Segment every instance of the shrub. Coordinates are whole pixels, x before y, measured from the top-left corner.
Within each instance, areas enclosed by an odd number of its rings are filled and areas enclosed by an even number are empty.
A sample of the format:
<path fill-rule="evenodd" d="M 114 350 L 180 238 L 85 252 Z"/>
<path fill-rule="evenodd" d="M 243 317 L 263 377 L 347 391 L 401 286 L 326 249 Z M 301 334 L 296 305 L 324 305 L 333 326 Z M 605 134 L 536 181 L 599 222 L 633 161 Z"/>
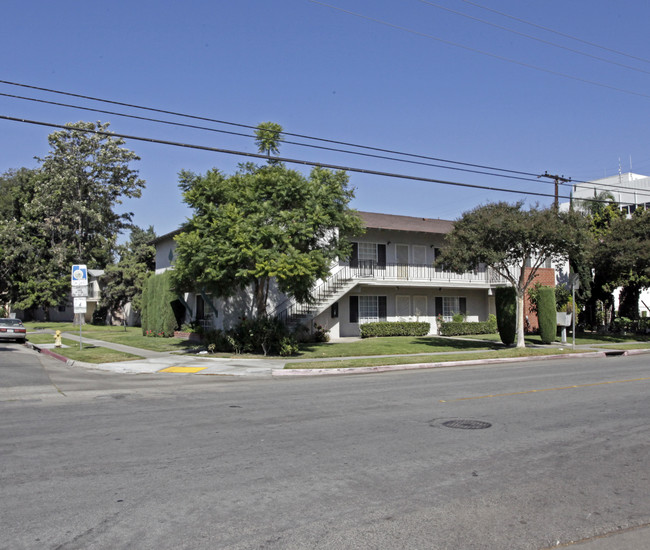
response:
<path fill-rule="evenodd" d="M 538 288 L 537 306 L 540 335 L 542 343 L 549 344 L 554 341 L 557 333 L 557 321 L 556 310 L 555 291 L 554 287 L 546 286 L 542 286 Z"/>
<path fill-rule="evenodd" d="M 238 325 L 225 334 L 225 338 L 234 353 L 261 353 L 265 355 L 291 355 L 297 353 L 298 349 L 297 341 L 290 335 L 286 326 L 279 320 L 268 317 L 262 317 L 254 319 L 243 318 Z"/>
<path fill-rule="evenodd" d="M 497 287 L 495 291 L 495 302 L 498 331 L 502 342 L 506 345 L 510 345 L 515 342 L 516 332 L 516 290 L 512 287 Z"/>
<path fill-rule="evenodd" d="M 496 315 L 492 314 L 489 314 L 487 322 L 489 326 L 489 332 L 490 334 L 497 333 L 498 331 L 497 319 Z"/>
<path fill-rule="evenodd" d="M 142 315 L 141 313 L 143 335 L 151 335 L 171 337 L 179 324 L 176 318 L 173 303 L 178 301 L 176 294 L 173 292 L 170 282 L 171 270 L 158 275 L 152 275 L 147 279 L 142 298 Z"/>
<path fill-rule="evenodd" d="M 387 322 L 379 322 L 365 323 L 360 326 L 361 338 L 392 336 L 424 336 L 428 334 L 430 330 L 430 323 L 422 322 Z"/>
<path fill-rule="evenodd" d="M 497 332 L 496 316 L 491 315 L 487 322 L 443 322 L 439 327 L 439 331 L 440 335 L 445 336 L 475 335 L 478 334 L 492 334 Z"/>
<path fill-rule="evenodd" d="M 108 307 L 98 307 L 93 311 L 91 323 L 93 325 L 106 325 L 106 317 L 108 313 Z"/>

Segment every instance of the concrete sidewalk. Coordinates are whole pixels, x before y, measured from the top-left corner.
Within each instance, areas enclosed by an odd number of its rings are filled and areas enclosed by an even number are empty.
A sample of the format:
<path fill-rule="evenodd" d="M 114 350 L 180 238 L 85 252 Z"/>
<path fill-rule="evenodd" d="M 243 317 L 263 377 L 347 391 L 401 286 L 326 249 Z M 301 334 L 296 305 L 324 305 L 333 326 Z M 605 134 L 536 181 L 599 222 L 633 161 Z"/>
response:
<path fill-rule="evenodd" d="M 361 374 L 405 370 L 412 370 L 482 364 L 512 363 L 536 360 L 548 360 L 573 358 L 602 357 L 608 350 L 599 345 L 585 346 L 576 346 L 585 353 L 566 355 L 561 354 L 518 358 L 486 359 L 472 360 L 472 355 L 485 350 L 467 350 L 453 353 L 466 356 L 466 360 L 439 362 L 430 361 L 419 363 L 353 368 L 345 367 L 344 362 L 354 359 L 385 357 L 387 358 L 450 355 L 448 352 L 330 358 L 307 359 L 287 358 L 260 359 L 254 358 L 228 358 L 212 357 L 208 354 L 187 355 L 170 352 L 159 352 L 83 337 L 82 342 L 140 356 L 138 360 L 96 364 L 70 360 L 58 353 L 53 344 L 28 345 L 38 350 L 74 366 L 126 374 L 153 374 L 158 373 L 182 375 L 194 374 L 267 378 L 276 377 L 353 374 Z M 341 361 L 342 368 L 314 369 L 284 369 L 287 362 L 298 363 L 312 363 L 325 360 L 330 361 Z M 78 334 L 64 333 L 64 337 L 78 342 L 80 338 Z M 632 350 L 628 353 L 649 353 L 644 350 Z M 557 348 L 568 348 L 566 344 L 558 344 Z"/>

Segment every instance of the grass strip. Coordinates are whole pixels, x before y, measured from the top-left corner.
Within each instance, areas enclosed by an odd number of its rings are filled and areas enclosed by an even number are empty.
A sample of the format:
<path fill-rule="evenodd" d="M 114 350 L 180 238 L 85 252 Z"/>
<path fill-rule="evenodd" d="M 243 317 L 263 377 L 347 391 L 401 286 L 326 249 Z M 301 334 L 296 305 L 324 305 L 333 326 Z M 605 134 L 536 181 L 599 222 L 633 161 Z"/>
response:
<path fill-rule="evenodd" d="M 650 337 L 646 335 L 620 335 L 608 334 L 586 333 L 577 333 L 575 341 L 576 345 L 602 344 L 631 342 L 632 343 L 650 341 Z M 494 342 L 500 342 L 500 338 L 498 334 L 485 334 L 483 335 L 471 335 L 463 336 L 463 338 L 473 339 Z M 525 341 L 527 345 L 542 345 L 541 338 L 539 335 L 525 335 Z M 570 334 L 567 334 L 567 344 L 571 344 L 573 340 Z M 558 336 L 555 341 L 558 343 L 562 340 Z"/>
<path fill-rule="evenodd" d="M 82 337 L 100 340 L 112 343 L 117 343 L 147 350 L 164 352 L 171 351 L 177 351 L 182 352 L 198 345 L 194 342 L 173 338 L 160 338 L 143 336 L 141 327 L 125 327 L 121 326 L 95 325 L 86 324 L 82 328 Z M 24 324 L 29 331 L 49 329 L 74 334 L 79 334 L 79 327 L 69 323 L 45 322 L 30 322 Z M 49 334 L 49 342 L 53 342 L 53 336 Z"/>
<path fill-rule="evenodd" d="M 62 338 L 62 344 L 69 347 L 63 348 L 54 348 L 50 350 L 57 354 L 72 360 L 96 364 L 103 363 L 129 361 L 143 358 L 140 356 L 95 345 L 84 342 L 80 351 L 78 341 Z M 36 346 L 46 343 L 54 343 L 54 339 L 52 335 L 44 335 L 28 335 L 28 341 Z"/>
<path fill-rule="evenodd" d="M 319 369 L 342 368 L 353 368 L 383 366 L 462 361 L 509 358 L 515 358 L 580 353 L 582 350 L 562 350 L 556 348 L 552 349 L 507 349 L 495 351 L 486 351 L 468 354 L 451 354 L 395 357 L 383 357 L 328 361 L 300 362 L 290 362 L 285 365 L 284 369 Z"/>
<path fill-rule="evenodd" d="M 645 349 L 650 350 L 650 343 L 632 343 L 630 344 L 618 344 L 610 345 L 605 349 L 624 350 L 628 350 Z"/>

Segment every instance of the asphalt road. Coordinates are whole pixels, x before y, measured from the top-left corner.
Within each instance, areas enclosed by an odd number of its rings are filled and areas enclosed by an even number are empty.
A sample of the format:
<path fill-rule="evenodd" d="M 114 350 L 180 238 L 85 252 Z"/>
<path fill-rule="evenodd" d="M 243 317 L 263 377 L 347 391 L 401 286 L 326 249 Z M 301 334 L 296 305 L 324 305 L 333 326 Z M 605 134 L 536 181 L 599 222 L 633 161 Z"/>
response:
<path fill-rule="evenodd" d="M 380 549 L 543 549 L 614 533 L 648 533 L 633 528 L 650 524 L 650 366 L 647 356 L 544 362 L 371 375 L 281 380 L 232 380 L 218 377 L 159 375 L 119 375 L 68 368 L 19 346 L 0 344 L 0 548 L 75 548 Z M 610 548 L 622 548 L 623 534 L 606 539 Z"/>

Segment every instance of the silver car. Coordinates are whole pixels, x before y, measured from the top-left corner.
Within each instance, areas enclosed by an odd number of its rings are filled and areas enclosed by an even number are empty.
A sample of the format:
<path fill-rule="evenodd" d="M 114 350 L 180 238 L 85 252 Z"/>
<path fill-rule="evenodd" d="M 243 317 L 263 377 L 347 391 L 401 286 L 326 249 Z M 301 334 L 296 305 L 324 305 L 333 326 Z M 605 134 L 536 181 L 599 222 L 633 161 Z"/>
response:
<path fill-rule="evenodd" d="M 13 318 L 0 318 L 0 340 L 14 340 L 18 342 L 24 343 L 26 339 L 26 329 L 22 323 L 21 320 Z"/>

